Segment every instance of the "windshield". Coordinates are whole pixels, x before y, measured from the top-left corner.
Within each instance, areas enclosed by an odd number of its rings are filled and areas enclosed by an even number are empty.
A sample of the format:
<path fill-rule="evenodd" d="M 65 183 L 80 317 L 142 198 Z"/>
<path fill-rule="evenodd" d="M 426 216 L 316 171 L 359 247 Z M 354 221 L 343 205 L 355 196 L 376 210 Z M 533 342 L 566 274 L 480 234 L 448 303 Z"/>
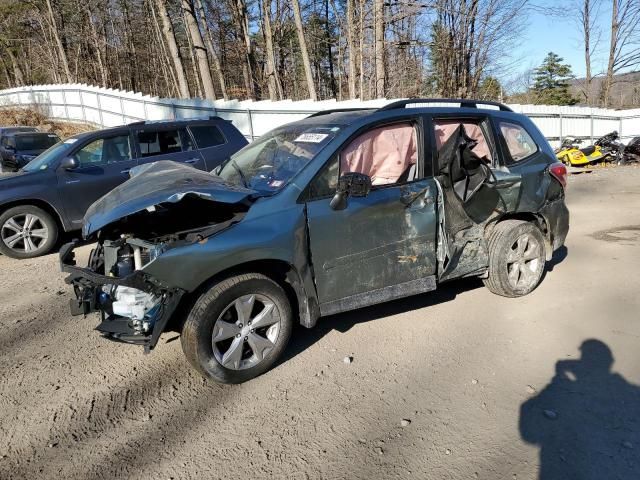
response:
<path fill-rule="evenodd" d="M 44 152 L 39 155 L 21 169 L 24 171 L 30 172 L 38 170 L 45 170 L 51 166 L 55 161 L 63 156 L 68 151 L 72 148 L 75 139 L 69 139 L 65 141 L 57 143 Z"/>
<path fill-rule="evenodd" d="M 23 134 L 15 136 L 16 145 L 16 149 L 20 151 L 39 150 L 45 150 L 60 141 L 59 137 L 54 134 L 35 134 L 31 135 L 27 134 Z"/>
<path fill-rule="evenodd" d="M 295 124 L 274 130 L 248 145 L 231 157 L 220 169 L 217 175 L 230 182 L 248 187 L 263 193 L 272 193 L 278 191 L 319 153 L 335 136 L 341 128 L 333 125 L 323 126 Z"/>

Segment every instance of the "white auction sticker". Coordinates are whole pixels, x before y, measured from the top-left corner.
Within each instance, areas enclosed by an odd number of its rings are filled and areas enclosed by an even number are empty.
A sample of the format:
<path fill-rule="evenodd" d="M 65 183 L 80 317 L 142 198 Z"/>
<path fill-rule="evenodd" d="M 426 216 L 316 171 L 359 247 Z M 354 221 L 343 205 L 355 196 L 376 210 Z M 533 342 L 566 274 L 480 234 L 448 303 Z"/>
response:
<path fill-rule="evenodd" d="M 303 133 L 296 138 L 293 142 L 306 143 L 321 143 L 324 139 L 328 137 L 328 134 L 316 133 Z"/>
<path fill-rule="evenodd" d="M 76 142 L 78 140 L 74 138 L 69 138 L 71 139 L 67 139 L 63 142 L 66 144 L 72 144 Z"/>

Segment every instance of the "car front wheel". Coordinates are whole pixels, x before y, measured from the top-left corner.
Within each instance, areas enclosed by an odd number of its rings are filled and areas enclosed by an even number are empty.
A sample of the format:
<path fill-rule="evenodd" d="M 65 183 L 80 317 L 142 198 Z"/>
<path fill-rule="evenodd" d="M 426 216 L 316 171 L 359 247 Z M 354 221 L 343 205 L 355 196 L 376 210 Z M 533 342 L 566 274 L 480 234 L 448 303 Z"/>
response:
<path fill-rule="evenodd" d="M 286 294 L 278 284 L 262 274 L 249 273 L 228 278 L 214 285 L 200 296 L 188 316 L 182 330 L 181 341 L 184 353 L 192 365 L 204 375 L 220 383 L 241 383 L 262 374 L 272 367 L 284 350 L 290 337 L 292 328 L 292 310 Z"/>
<path fill-rule="evenodd" d="M 22 259 L 31 258 L 46 254 L 52 250 L 57 240 L 58 232 L 58 226 L 50 214 L 39 208 L 31 205 L 23 205 L 7 209 L 0 217 L 0 253 L 13 258 Z"/>
<path fill-rule="evenodd" d="M 507 297 L 517 297 L 526 295 L 535 289 L 540 282 L 544 271 L 546 258 L 544 235 L 537 226 L 529 222 L 517 220 L 507 220 L 497 223 L 488 238 L 489 260 L 489 266 L 488 277 L 483 281 L 490 291 L 496 294 Z"/>

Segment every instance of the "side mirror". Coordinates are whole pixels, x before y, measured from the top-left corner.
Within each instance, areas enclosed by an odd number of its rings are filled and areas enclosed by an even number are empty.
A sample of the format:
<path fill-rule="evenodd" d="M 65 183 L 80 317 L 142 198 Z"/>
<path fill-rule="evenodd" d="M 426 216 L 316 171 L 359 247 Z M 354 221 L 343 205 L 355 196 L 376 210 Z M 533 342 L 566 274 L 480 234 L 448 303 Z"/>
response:
<path fill-rule="evenodd" d="M 66 170 L 72 170 L 77 169 L 80 165 L 78 160 L 74 157 L 65 157 L 61 162 L 60 167 Z"/>
<path fill-rule="evenodd" d="M 349 196 L 358 197 L 366 197 L 370 192 L 372 185 L 371 179 L 368 175 L 354 172 L 349 172 L 342 175 L 339 179 L 335 194 L 330 203 L 330 207 L 335 210 L 341 210 L 347 207 L 347 199 Z"/>

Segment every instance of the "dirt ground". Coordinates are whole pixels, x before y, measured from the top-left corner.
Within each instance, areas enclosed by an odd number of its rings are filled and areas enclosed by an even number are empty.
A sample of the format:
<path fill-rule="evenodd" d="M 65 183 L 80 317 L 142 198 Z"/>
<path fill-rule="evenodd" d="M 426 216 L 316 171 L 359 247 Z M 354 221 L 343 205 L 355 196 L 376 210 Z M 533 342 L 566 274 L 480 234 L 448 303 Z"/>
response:
<path fill-rule="evenodd" d="M 526 297 L 512 300 L 492 295 L 475 279 L 449 283 L 436 292 L 325 319 L 315 330 L 298 329 L 285 359 L 274 371 L 240 386 L 221 386 L 205 381 L 186 364 L 176 334 L 165 334 L 154 353 L 145 357 L 141 348 L 105 341 L 94 330 L 96 318 L 72 318 L 68 313 L 69 291 L 58 268 L 56 255 L 20 262 L 0 256 L 0 479 L 70 478 L 291 478 L 364 479 L 379 478 L 464 479 L 640 478 L 640 206 L 640 168 L 625 167 L 572 176 L 567 197 L 572 216 L 566 250 L 558 252 L 538 290 Z M 344 356 L 353 356 L 353 363 L 343 363 Z"/>

